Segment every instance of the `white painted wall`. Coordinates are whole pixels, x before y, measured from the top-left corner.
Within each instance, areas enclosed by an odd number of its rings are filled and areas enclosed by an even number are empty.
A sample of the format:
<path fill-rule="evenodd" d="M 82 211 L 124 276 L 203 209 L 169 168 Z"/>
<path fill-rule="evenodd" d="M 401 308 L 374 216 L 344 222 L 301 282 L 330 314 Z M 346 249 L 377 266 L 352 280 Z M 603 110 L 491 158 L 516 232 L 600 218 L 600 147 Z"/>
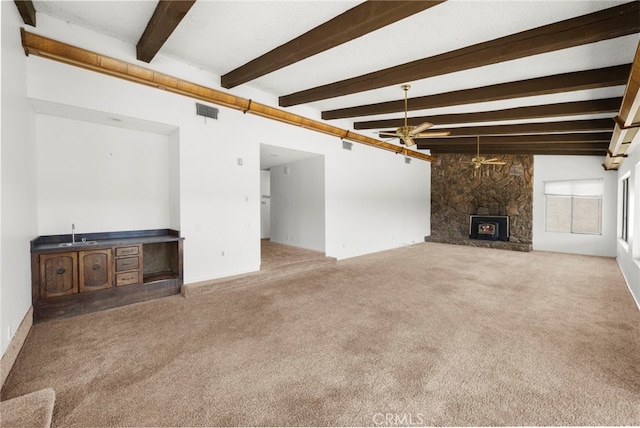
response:
<path fill-rule="evenodd" d="M 75 224 L 77 233 L 99 232 L 169 228 L 171 223 L 170 188 L 171 167 L 169 161 L 169 136 L 46 115 L 36 115 L 38 196 L 38 235 L 51 235 L 71 232 L 71 223 Z"/>
<path fill-rule="evenodd" d="M 533 223 L 533 250 L 615 257 L 616 253 L 616 223 L 617 175 L 612 172 L 605 171 L 602 165 L 604 159 L 600 157 L 588 156 L 534 156 Z M 604 186 L 602 220 L 602 235 L 597 235 L 545 232 L 545 206 L 544 181 L 575 180 L 581 179 L 603 179 Z"/>
<path fill-rule="evenodd" d="M 245 116 L 240 112 L 224 110 L 219 121 L 207 120 L 195 115 L 195 101 L 187 98 L 35 57 L 29 57 L 29 96 L 34 99 L 58 103 L 105 114 L 172 125 L 179 129 L 169 136 L 172 159 L 178 161 L 178 166 L 168 172 L 170 177 L 179 177 L 179 183 L 172 182 L 170 186 L 171 212 L 168 222 L 186 238 L 184 251 L 185 281 L 192 282 L 226 276 L 259 269 L 260 258 L 259 241 L 259 146 L 258 142 L 237 140 L 230 143 L 229 138 Z M 237 158 L 244 158 L 243 166 L 238 165 Z"/>
<path fill-rule="evenodd" d="M 26 97 L 27 89 L 27 60 L 21 47 L 20 34 L 21 19 L 13 2 L 2 1 L 0 6 L 1 22 L 1 127 L 1 221 L 0 270 L 0 337 L 1 351 L 3 355 L 16 330 L 31 306 L 31 293 L 30 284 L 31 278 L 29 241 L 37 235 L 37 213 L 35 157 L 36 151 L 34 124 L 34 115 Z"/>
<path fill-rule="evenodd" d="M 620 239 L 617 240 L 617 261 L 637 304 L 640 310 L 640 149 L 636 146 L 635 150 L 624 160 L 618 171 L 617 178 L 621 179 L 625 177 L 629 177 L 629 183 L 631 199 L 630 214 L 631 217 L 629 233 L 630 232 L 629 242 L 626 243 Z M 621 218 L 619 214 L 618 219 L 618 231 L 620 231 Z M 622 236 L 619 232 L 616 236 Z M 618 207 L 622 206 L 619 202 Z"/>
<path fill-rule="evenodd" d="M 352 151 L 338 149 L 326 158 L 327 194 L 326 208 L 327 218 L 327 229 L 332 231 L 327 236 L 327 253 L 340 259 L 398 247 L 424 241 L 424 237 L 431 234 L 430 221 L 431 163 L 413 159 L 410 164 L 406 164 L 403 156 L 380 151 L 364 145 L 354 145 Z"/>
<path fill-rule="evenodd" d="M 325 155 L 325 251 L 328 256 L 343 259 L 399 247 L 410 244 L 424 241 L 424 237 L 430 235 L 430 163 L 414 159 L 407 165 L 403 156 L 356 143 L 351 150 L 344 150 L 340 139 L 281 124 L 277 122 L 263 120 L 260 124 L 260 143 Z"/>
<path fill-rule="evenodd" d="M 186 283 L 217 278 L 257 270 L 260 265 L 260 143 L 300 150 L 324 156 L 325 185 L 325 250 L 331 257 L 346 258 L 421 241 L 429 232 L 429 163 L 415 160 L 408 166 L 400 155 L 356 144 L 351 152 L 343 150 L 340 139 L 221 107 L 218 121 L 195 116 L 195 100 L 34 56 L 25 58 L 18 39 L 11 42 L 22 65 L 21 79 L 27 78 L 27 96 L 34 105 L 58 106 L 60 111 L 88 112 L 93 116 L 117 116 L 133 123 L 154 123 L 172 131 L 168 133 L 168 212 L 148 225 L 177 228 L 185 238 L 184 262 Z M 24 179 L 19 189 L 20 197 L 32 203 L 15 205 L 15 212 L 20 212 L 20 221 L 27 222 L 31 216 L 31 235 L 17 237 L 24 247 L 22 277 L 15 281 L 26 307 L 30 302 L 29 287 L 28 240 L 37 235 L 37 203 L 52 213 L 56 210 L 55 202 L 36 192 L 36 171 L 27 168 L 18 172 Z M 43 15 L 38 24 L 37 33 L 133 62 L 133 47 Z M 220 78 L 158 55 L 151 64 L 142 65 L 216 88 Z M 24 165 L 14 160 L 25 156 L 25 165 L 36 165 L 35 135 L 30 145 L 21 137 L 20 153 L 6 162 L 15 165 Z M 48 234 L 68 233 L 68 219 L 60 218 L 50 223 L 42 215 L 42 231 Z M 96 171 L 104 170 L 110 161 L 102 153 L 104 143 L 82 154 L 101 160 L 95 166 Z M 275 105 L 278 101 L 244 85 L 239 95 Z M 14 110 L 22 132 L 33 128 L 35 123 L 27 124 L 33 112 Z M 102 134 L 106 129 L 94 122 L 78 125 L 85 136 Z M 69 119 L 50 116 L 39 123 L 47 122 L 47 129 L 62 130 Z M 54 147 L 66 144 L 61 137 L 44 136 L 39 132 L 38 148 L 50 142 Z M 136 218 L 116 224 L 121 229 L 148 228 Z M 82 203 L 68 200 L 56 208 L 64 212 L 68 203 Z M 166 204 L 167 194 L 163 193 L 161 202 L 156 198 L 154 203 Z M 237 129 L 260 131 L 238 135 Z M 112 228 L 109 222 L 95 226 Z M 26 106 L 24 89 L 20 100 Z M 27 310 L 18 306 L 21 316 Z M 149 131 L 142 124 L 138 131 Z M 120 172 L 125 167 L 119 163 L 117 168 Z"/>
<path fill-rule="evenodd" d="M 313 158 L 271 168 L 271 241 L 275 242 L 323 252 L 325 251 L 325 164 L 323 155 Z"/>
<path fill-rule="evenodd" d="M 260 170 L 260 183 L 261 191 L 260 189 L 261 201 L 261 239 L 270 238 L 271 234 L 270 228 L 271 224 L 271 205 L 270 196 L 271 192 L 270 175 L 271 175 L 270 171 L 264 170 Z"/>
<path fill-rule="evenodd" d="M 180 156 L 180 130 L 177 129 L 169 135 L 169 191 L 170 217 L 169 228 L 180 231 Z"/>

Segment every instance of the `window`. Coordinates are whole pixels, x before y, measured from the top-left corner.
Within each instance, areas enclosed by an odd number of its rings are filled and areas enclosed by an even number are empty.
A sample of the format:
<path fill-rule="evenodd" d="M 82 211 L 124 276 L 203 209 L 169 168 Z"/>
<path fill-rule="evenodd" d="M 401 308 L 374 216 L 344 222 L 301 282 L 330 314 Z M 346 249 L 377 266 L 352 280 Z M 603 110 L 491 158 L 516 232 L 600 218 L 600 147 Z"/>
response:
<path fill-rule="evenodd" d="M 602 179 L 588 179 L 586 180 L 556 181 L 545 182 L 544 186 L 546 202 L 546 232 L 586 234 L 601 234 L 602 226 L 602 200 L 603 188 Z"/>
<path fill-rule="evenodd" d="M 629 182 L 630 177 L 625 177 L 621 182 L 621 189 L 622 193 L 621 198 L 622 205 L 621 210 L 621 239 L 629 243 L 629 207 L 630 203 Z"/>

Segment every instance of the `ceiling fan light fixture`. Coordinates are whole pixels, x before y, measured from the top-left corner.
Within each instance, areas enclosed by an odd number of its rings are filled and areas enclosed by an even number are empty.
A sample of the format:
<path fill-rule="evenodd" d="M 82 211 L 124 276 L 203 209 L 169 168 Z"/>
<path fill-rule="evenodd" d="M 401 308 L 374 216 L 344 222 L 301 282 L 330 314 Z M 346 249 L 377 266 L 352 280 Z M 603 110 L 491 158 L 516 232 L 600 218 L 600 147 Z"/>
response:
<path fill-rule="evenodd" d="M 408 84 L 402 84 L 402 88 L 404 92 L 404 125 L 399 127 L 393 132 L 383 131 L 379 132 L 379 136 L 384 137 L 395 137 L 399 138 L 402 145 L 409 147 L 416 145 L 414 138 L 423 138 L 447 136 L 451 133 L 447 131 L 423 132 L 435 125 L 429 122 L 424 122 L 416 126 L 412 126 L 408 125 L 408 90 L 412 87 Z"/>
<path fill-rule="evenodd" d="M 506 165 L 508 162 L 500 161 L 496 158 L 488 159 L 480 155 L 480 137 L 478 134 L 477 139 L 477 149 L 476 156 L 471 159 L 471 163 L 474 167 L 474 177 L 477 176 L 475 170 L 479 170 L 482 165 Z"/>

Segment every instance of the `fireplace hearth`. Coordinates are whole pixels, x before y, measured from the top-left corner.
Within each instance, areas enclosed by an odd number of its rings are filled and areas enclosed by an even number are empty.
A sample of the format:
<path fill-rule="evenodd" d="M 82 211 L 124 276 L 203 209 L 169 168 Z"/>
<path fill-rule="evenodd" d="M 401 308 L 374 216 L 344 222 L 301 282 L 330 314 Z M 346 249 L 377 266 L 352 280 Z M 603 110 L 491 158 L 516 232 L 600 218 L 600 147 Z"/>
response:
<path fill-rule="evenodd" d="M 509 216 L 491 216 L 471 215 L 469 219 L 469 238 L 481 240 L 502 241 L 509 241 Z"/>

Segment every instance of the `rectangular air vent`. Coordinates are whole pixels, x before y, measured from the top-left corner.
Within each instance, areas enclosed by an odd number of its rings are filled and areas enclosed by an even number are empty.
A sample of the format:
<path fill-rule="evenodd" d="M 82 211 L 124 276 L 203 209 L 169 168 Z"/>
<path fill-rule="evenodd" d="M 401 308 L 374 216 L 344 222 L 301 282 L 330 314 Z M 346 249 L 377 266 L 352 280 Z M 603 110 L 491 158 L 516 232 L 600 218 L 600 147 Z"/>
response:
<path fill-rule="evenodd" d="M 196 103 L 196 111 L 197 115 L 198 115 L 214 119 L 216 119 L 217 121 L 219 109 L 214 107 L 198 103 Z"/>
<path fill-rule="evenodd" d="M 350 142 L 345 140 L 342 140 L 342 146 L 344 150 L 352 150 L 353 143 Z"/>

